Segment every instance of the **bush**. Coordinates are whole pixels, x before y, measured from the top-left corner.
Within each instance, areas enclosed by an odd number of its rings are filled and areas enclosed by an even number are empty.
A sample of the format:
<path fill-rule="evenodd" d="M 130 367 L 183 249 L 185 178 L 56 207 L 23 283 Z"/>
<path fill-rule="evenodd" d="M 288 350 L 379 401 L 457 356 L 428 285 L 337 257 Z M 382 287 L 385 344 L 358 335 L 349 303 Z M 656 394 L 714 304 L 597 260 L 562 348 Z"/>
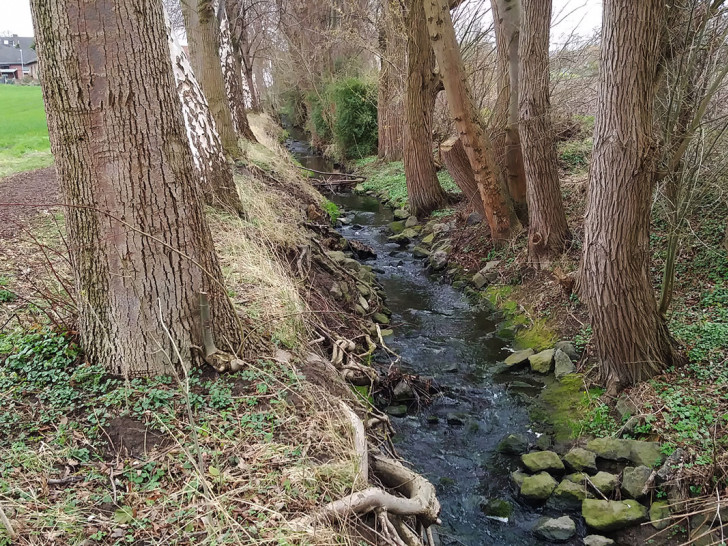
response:
<path fill-rule="evenodd" d="M 378 129 L 377 124 L 377 91 L 375 85 L 368 84 L 357 78 L 350 78 L 334 83 L 332 96 L 334 103 L 334 113 L 335 111 L 333 130 L 335 142 L 346 158 L 361 158 L 376 152 L 377 148 Z"/>

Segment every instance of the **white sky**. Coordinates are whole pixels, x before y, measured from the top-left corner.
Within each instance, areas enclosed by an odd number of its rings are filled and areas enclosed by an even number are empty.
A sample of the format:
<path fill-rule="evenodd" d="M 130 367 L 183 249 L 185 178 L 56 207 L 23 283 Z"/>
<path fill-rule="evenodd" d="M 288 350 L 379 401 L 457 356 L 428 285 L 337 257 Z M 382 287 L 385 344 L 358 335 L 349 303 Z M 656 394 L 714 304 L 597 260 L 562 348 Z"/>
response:
<path fill-rule="evenodd" d="M 553 0 L 553 17 L 555 25 L 552 29 L 552 46 L 559 46 L 572 32 L 583 37 L 592 35 L 593 31 L 599 28 L 601 23 L 602 0 Z M 29 5 L 29 0 L 0 0 L 0 35 L 8 32 L 17 34 L 21 36 L 33 36 L 32 22 Z"/>

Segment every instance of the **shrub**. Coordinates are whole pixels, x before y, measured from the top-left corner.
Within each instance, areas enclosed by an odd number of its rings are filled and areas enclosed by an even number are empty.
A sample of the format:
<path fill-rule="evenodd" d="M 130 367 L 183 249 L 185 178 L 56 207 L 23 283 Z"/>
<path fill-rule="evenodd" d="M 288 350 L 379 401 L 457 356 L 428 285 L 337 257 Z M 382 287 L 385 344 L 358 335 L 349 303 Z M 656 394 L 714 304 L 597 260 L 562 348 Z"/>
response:
<path fill-rule="evenodd" d="M 357 78 L 349 78 L 339 82 L 334 82 L 332 96 L 334 104 L 334 119 L 333 130 L 335 142 L 346 158 L 361 158 L 376 152 L 378 132 L 377 121 L 377 93 L 376 86 L 365 82 Z"/>

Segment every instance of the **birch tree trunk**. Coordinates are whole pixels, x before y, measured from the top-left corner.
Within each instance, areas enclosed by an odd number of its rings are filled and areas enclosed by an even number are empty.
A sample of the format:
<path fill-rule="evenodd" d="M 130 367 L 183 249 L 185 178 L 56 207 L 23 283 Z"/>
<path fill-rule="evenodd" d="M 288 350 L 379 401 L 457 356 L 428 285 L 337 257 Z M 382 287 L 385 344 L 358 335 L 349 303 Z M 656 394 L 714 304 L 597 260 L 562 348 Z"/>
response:
<path fill-rule="evenodd" d="M 431 42 L 443 80 L 450 111 L 471 164 L 484 206 L 487 220 L 490 227 L 493 240 L 497 242 L 506 240 L 521 227 L 516 216 L 506 188 L 502 181 L 498 167 L 494 162 L 492 145 L 481 124 L 478 112 L 472 97 L 462 59 L 458 46 L 447 0 L 424 0 L 425 16 Z"/>
<path fill-rule="evenodd" d="M 196 184 L 193 161 L 175 88 L 162 4 L 137 0 L 35 0 L 31 3 L 51 144 L 66 211 L 69 247 L 79 305 L 79 332 L 88 359 L 101 364 L 113 375 L 134 376 L 170 373 L 172 366 L 189 365 L 193 358 L 190 346 L 202 344 L 199 308 L 200 292 L 209 292 L 214 333 L 220 346 L 235 351 L 242 340 L 235 314 L 222 285 L 222 277 Z M 182 362 L 178 361 L 173 345 L 180 349 Z"/>
<path fill-rule="evenodd" d="M 529 261 L 537 267 L 546 265 L 563 251 L 565 244 L 570 237 L 559 183 L 557 159 L 550 114 L 549 42 L 549 35 L 552 5 L 551 0 L 521 0 L 522 8 L 520 43 L 521 58 L 520 71 L 520 129 L 527 190 L 529 221 Z"/>
<path fill-rule="evenodd" d="M 212 0 L 181 0 L 187 35 L 191 66 L 206 96 L 217 129 L 221 139 L 226 156 L 234 158 L 238 157 L 240 153 L 231 111 L 226 92 L 220 53 L 219 21 L 216 16 L 216 2 Z"/>
<path fill-rule="evenodd" d="M 170 54 L 178 96 L 180 100 L 189 143 L 199 180 L 199 186 L 206 204 L 240 214 L 244 213 L 242 204 L 235 184 L 231 165 L 227 161 L 207 101 L 202 90 L 193 73 L 187 57 L 167 21 L 167 28 Z"/>
<path fill-rule="evenodd" d="M 585 228 L 583 257 L 579 289 L 589 309 L 594 334 L 593 341 L 599 359 L 602 377 L 611 392 L 653 376 L 676 362 L 678 358 L 664 319 L 659 314 L 650 275 L 649 229 L 651 202 L 654 189 L 656 164 L 656 141 L 653 134 L 653 116 L 660 35 L 665 15 L 665 4 L 660 0 L 605 0 L 602 29 L 601 70 Z"/>
<path fill-rule="evenodd" d="M 404 163 L 410 210 L 414 215 L 423 215 L 442 207 L 446 201 L 446 195 L 439 183 L 436 173 L 432 150 L 432 124 L 434 105 L 439 85 L 439 80 L 434 72 L 435 58 L 429 42 L 426 24 L 424 19 L 423 0 L 411 0 L 406 17 L 406 24 L 408 31 L 407 58 L 407 70 L 404 148 Z"/>
<path fill-rule="evenodd" d="M 400 6 L 392 4 L 391 0 L 383 0 L 383 16 L 380 21 L 379 40 L 379 50 L 381 61 L 378 90 L 378 156 L 388 161 L 396 161 L 402 159 L 403 151 L 403 139 L 404 117 L 403 108 L 405 89 L 404 76 L 405 70 L 406 40 L 401 37 L 404 32 L 403 19 Z"/>

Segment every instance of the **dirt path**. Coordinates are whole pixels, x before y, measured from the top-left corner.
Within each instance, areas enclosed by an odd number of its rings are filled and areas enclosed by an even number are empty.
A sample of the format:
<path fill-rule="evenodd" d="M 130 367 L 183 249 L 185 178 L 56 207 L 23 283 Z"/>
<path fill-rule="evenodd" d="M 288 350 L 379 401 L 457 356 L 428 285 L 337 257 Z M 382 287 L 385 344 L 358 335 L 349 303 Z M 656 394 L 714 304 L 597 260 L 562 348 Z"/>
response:
<path fill-rule="evenodd" d="M 41 212 L 55 208 L 49 205 L 58 202 L 58 189 L 55 170 L 54 166 L 43 169 L 21 173 L 0 179 L 0 238 L 7 239 L 14 238 L 20 230 L 22 223 Z"/>

